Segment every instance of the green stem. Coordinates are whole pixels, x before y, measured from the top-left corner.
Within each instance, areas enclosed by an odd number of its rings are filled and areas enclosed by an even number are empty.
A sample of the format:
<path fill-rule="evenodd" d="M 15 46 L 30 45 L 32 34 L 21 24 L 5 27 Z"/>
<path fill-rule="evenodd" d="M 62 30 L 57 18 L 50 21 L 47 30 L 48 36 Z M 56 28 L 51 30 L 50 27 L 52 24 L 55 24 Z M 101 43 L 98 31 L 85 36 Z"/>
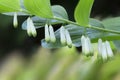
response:
<path fill-rule="evenodd" d="M 120 34 L 120 32 L 119 31 L 104 29 L 106 28 L 101 28 L 89 25 L 88 25 L 84 27 L 89 28 L 90 28 L 103 31 L 108 32 L 119 34 Z M 54 19 L 66 22 L 67 23 L 72 24 L 83 27 L 84 26 L 82 26 L 79 24 L 75 22 L 65 19 L 60 18 L 58 17 L 54 17 Z"/>

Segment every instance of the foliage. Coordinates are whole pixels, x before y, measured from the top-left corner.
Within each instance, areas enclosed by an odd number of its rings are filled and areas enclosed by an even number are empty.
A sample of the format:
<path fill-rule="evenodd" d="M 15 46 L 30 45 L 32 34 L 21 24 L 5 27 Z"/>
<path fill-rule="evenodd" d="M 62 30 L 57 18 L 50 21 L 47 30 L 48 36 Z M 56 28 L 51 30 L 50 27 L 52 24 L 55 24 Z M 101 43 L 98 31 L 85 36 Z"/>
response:
<path fill-rule="evenodd" d="M 119 80 L 120 67 L 119 69 L 120 63 L 120 55 L 116 55 L 113 60 L 102 63 L 102 62 L 94 60 L 95 58 L 94 59 L 95 55 L 92 59 L 85 56 L 81 55 L 77 52 L 75 48 L 71 48 L 66 47 L 62 48 L 59 48 L 61 49 L 51 52 L 50 50 L 42 48 L 39 48 L 33 56 L 28 60 L 24 58 L 18 54 L 14 54 L 14 53 L 6 58 L 6 59 L 1 66 L 0 71 L 0 79 L 3 80 L 117 80 L 117 77 Z"/>
<path fill-rule="evenodd" d="M 51 5 L 49 0 L 1 0 L 0 2 L 0 13 L 11 16 L 15 16 L 14 15 L 16 12 L 18 16 L 28 16 L 27 20 L 23 22 L 22 27 L 23 30 L 28 30 L 26 31 L 35 37 L 37 35 L 36 30 L 36 29 L 45 27 L 45 25 L 47 25 L 51 26 L 51 28 L 48 32 L 48 38 L 49 36 L 50 38 L 52 33 L 52 37 L 54 37 L 54 41 L 50 40 L 46 41 L 47 40 L 43 39 L 41 41 L 42 46 L 46 48 L 60 48 L 58 51 L 53 52 L 51 53 L 56 53 L 51 55 L 49 51 L 45 49 L 41 50 L 38 54 L 33 57 L 30 62 L 27 66 L 24 66 L 25 62 L 20 59 L 20 61 L 16 58 L 13 60 L 14 69 L 11 69 L 12 71 L 8 73 L 4 73 L 6 69 L 6 66 L 4 70 L 3 68 L 0 74 L 0 78 L 3 80 L 38 80 L 36 79 L 45 80 L 94 80 L 92 79 L 99 80 L 108 80 L 116 78 L 116 74 L 117 74 L 119 78 L 119 59 L 120 55 L 117 54 L 113 60 L 111 61 L 109 60 L 107 64 L 103 59 L 103 62 L 99 56 L 98 57 L 99 52 L 95 49 L 94 54 L 90 58 L 85 56 L 76 54 L 77 52 L 74 47 L 78 47 L 82 45 L 80 40 L 83 35 L 86 37 L 84 40 L 89 41 L 88 45 L 90 45 L 90 39 L 93 43 L 97 43 L 100 38 L 103 40 L 103 44 L 101 40 L 101 43 L 105 49 L 99 49 L 103 52 L 103 58 L 105 54 L 107 58 L 108 55 L 110 55 L 109 52 L 110 49 L 112 55 L 112 51 L 108 41 L 111 41 L 111 43 L 116 45 L 120 41 L 114 41 L 116 40 L 120 40 L 120 27 L 119 29 L 120 23 L 120 17 L 105 19 L 101 21 L 90 17 L 90 15 L 94 1 L 95 0 L 79 0 L 79 1 L 74 11 L 74 16 L 75 22 L 69 20 L 69 15 L 65 9 L 62 6 L 58 5 Z M 64 46 L 61 42 L 61 35 L 60 30 L 62 25 L 65 29 L 63 34 L 65 35 L 67 41 Z M 72 42 L 73 47 L 69 46 L 71 47 L 71 49 L 67 48 L 61 48 L 62 47 L 66 46 L 66 44 L 70 43 Z M 54 27 L 59 24 L 61 26 L 57 26 L 59 29 L 54 32 L 52 26 Z M 115 67 L 109 67 L 112 63 Z M 18 22 L 14 20 L 14 24 Z M 107 47 L 106 46 L 106 42 L 108 43 Z M 94 44 L 93 47 L 97 48 Z M 14 64 L 14 63 L 18 63 L 19 64 Z M 15 19 L 17 20 L 17 16 Z M 43 50 L 45 51 L 47 52 L 43 52 Z M 110 58 L 108 57 L 108 59 L 112 59 Z"/>
<path fill-rule="evenodd" d="M 94 3 L 94 0 L 80 0 L 78 3 L 74 12 L 75 13 L 74 15 L 76 22 L 70 21 L 68 17 L 68 15 L 66 11 L 63 7 L 59 5 L 55 5 L 51 6 L 50 1 L 51 0 L 34 0 L 36 1 L 31 0 L 27 1 L 29 0 L 1 0 L 0 3 L 0 13 L 6 14 L 7 15 L 11 15 L 15 12 L 17 12 L 19 16 L 27 15 L 32 17 L 32 19 L 36 28 L 37 29 L 45 26 L 45 24 L 49 24 L 53 25 L 60 24 L 64 26 L 69 30 L 70 34 L 72 37 L 72 39 L 74 46 L 80 46 L 80 41 L 79 41 L 81 36 L 84 35 L 85 35 L 89 36 L 92 41 L 93 42 L 97 42 L 98 38 L 101 38 L 105 40 L 119 40 L 120 38 L 119 33 L 120 35 L 120 30 L 118 26 L 120 26 L 119 21 L 120 20 L 119 17 L 115 18 L 106 19 L 102 21 L 94 20 L 93 18 L 91 21 L 90 15 L 93 3 Z M 46 43 L 46 41 L 44 39 L 41 41 L 43 45 L 42 45 L 43 47 L 52 48 L 56 48 L 61 47 L 61 43 L 57 43 L 59 42 L 59 37 L 60 35 L 58 34 L 59 30 L 58 30 L 54 33 L 56 33 L 57 41 L 56 43 Z M 26 25 L 26 20 L 21 27 L 25 30 L 27 26 Z M 69 25 L 69 29 L 68 27 Z"/>

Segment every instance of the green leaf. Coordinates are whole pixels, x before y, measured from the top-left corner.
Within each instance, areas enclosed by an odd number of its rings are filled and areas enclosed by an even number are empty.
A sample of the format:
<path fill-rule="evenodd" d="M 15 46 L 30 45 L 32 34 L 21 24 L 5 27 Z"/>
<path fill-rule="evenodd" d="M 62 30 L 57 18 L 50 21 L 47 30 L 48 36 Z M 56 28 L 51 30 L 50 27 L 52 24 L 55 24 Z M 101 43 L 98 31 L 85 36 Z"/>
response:
<path fill-rule="evenodd" d="M 68 19 L 68 15 L 65 9 L 63 9 L 65 8 L 59 5 L 55 5 L 53 6 L 52 7 L 52 11 L 54 15 L 54 16 L 66 19 Z"/>
<path fill-rule="evenodd" d="M 115 47 L 119 52 L 120 50 L 120 40 L 114 40 L 113 42 L 115 46 Z"/>
<path fill-rule="evenodd" d="M 59 24 L 64 24 L 65 22 L 52 19 L 44 18 L 39 17 L 35 16 L 36 17 L 32 17 L 32 19 L 36 28 L 39 28 L 44 27 L 45 24 L 48 23 L 52 25 Z M 68 19 L 68 15 L 66 11 L 62 6 L 58 5 L 54 5 L 53 7 L 52 5 L 52 9 L 54 16 L 66 19 Z M 28 29 L 25 27 L 27 26 L 27 22 L 25 21 L 22 25 L 22 29 L 24 30 Z"/>
<path fill-rule="evenodd" d="M 120 31 L 120 17 L 115 17 L 115 18 L 107 18 L 107 19 L 105 19 L 102 22 L 104 24 L 105 28 L 110 29 L 110 30 Z M 120 50 L 120 40 L 115 40 L 115 41 L 113 41 L 117 49 Z M 115 35 L 114 38 L 118 38 L 119 39 L 119 35 L 114 34 Z M 115 36 L 116 36 L 116 37 Z M 117 37 L 118 36 L 118 37 Z M 113 38 L 113 37 L 112 37 Z"/>
<path fill-rule="evenodd" d="M 21 10 L 20 4 L 20 0 L 0 0 L 0 13 L 11 12 L 17 12 Z"/>
<path fill-rule="evenodd" d="M 105 28 L 108 29 L 118 31 L 120 31 L 120 17 L 114 17 L 116 18 L 112 18 L 104 19 L 102 22 Z"/>
<path fill-rule="evenodd" d="M 52 18 L 53 16 L 50 3 L 50 0 L 24 0 L 24 5 L 27 10 L 32 14 L 40 17 L 48 18 Z"/>
<path fill-rule="evenodd" d="M 74 16 L 77 23 L 81 25 L 81 26 L 85 26 L 89 25 L 89 19 L 91 10 L 94 0 L 79 0 L 79 2 L 75 10 Z"/>

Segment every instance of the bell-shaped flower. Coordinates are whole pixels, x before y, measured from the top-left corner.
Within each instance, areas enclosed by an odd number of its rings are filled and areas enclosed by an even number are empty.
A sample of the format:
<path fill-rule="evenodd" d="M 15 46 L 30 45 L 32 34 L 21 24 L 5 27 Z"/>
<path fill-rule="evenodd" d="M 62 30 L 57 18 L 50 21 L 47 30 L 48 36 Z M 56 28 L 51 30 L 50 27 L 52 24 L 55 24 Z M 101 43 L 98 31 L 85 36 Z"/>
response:
<path fill-rule="evenodd" d="M 18 25 L 17 13 L 15 11 L 13 19 L 13 25 L 16 29 Z"/>
<path fill-rule="evenodd" d="M 85 36 L 82 36 L 81 39 L 82 51 L 82 53 L 85 53 Z"/>
<path fill-rule="evenodd" d="M 108 41 L 105 42 L 106 46 L 107 54 L 109 58 L 113 57 L 113 52 Z"/>
<path fill-rule="evenodd" d="M 60 29 L 60 40 L 62 45 L 66 45 L 67 41 L 66 40 L 65 32 L 65 28 L 62 26 Z"/>
<path fill-rule="evenodd" d="M 109 58 L 113 57 L 113 53 L 109 43 L 108 41 L 102 42 L 102 40 L 100 38 L 98 41 L 98 57 L 101 57 L 103 60 L 104 61 L 108 59 Z"/>
<path fill-rule="evenodd" d="M 102 39 L 99 39 L 98 42 L 98 57 L 101 57 L 102 55 Z"/>
<path fill-rule="evenodd" d="M 33 22 L 30 17 L 27 19 L 27 32 L 29 36 L 31 36 L 36 37 L 37 35 L 37 33 L 34 25 Z"/>
<path fill-rule="evenodd" d="M 91 42 L 89 37 L 86 37 L 88 43 L 90 55 L 93 55 L 93 50 Z"/>
<path fill-rule="evenodd" d="M 82 51 L 82 53 L 86 55 L 86 56 L 93 55 L 93 50 L 91 42 L 89 38 L 84 36 L 82 36 L 81 39 Z"/>
<path fill-rule="evenodd" d="M 50 41 L 50 37 L 49 28 L 47 24 L 45 26 L 45 41 L 48 42 Z"/>
<path fill-rule="evenodd" d="M 102 52 L 101 50 L 102 54 L 101 52 L 102 58 L 104 61 L 107 60 L 107 54 L 106 45 L 103 41 L 102 46 Z"/>
<path fill-rule="evenodd" d="M 27 22 L 27 33 L 30 37 L 31 36 L 31 32 L 30 23 L 30 17 L 28 17 Z"/>
<path fill-rule="evenodd" d="M 55 41 L 56 43 L 56 39 L 53 28 L 50 24 L 49 28 L 50 36 L 50 41 L 54 43 Z"/>
<path fill-rule="evenodd" d="M 65 30 L 65 35 L 68 47 L 71 48 L 72 46 L 72 41 L 69 33 L 68 30 Z"/>

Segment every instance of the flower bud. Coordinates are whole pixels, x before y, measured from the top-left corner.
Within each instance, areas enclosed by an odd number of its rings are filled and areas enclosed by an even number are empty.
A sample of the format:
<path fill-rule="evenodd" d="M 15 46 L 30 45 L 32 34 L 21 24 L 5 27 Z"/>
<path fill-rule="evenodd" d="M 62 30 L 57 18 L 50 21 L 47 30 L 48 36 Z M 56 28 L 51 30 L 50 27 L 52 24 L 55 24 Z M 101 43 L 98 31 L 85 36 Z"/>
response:
<path fill-rule="evenodd" d="M 32 19 L 31 21 L 30 16 L 27 20 L 27 32 L 29 36 L 31 36 L 36 37 L 37 33 L 34 25 Z"/>
<path fill-rule="evenodd" d="M 86 38 L 88 43 L 89 51 L 90 54 L 88 55 L 93 55 L 93 50 L 91 42 L 89 37 Z"/>
<path fill-rule="evenodd" d="M 93 55 L 93 51 L 90 39 L 88 37 L 82 36 L 81 38 L 82 50 L 82 54 L 83 52 L 86 56 Z"/>
<path fill-rule="evenodd" d="M 35 37 L 37 36 L 37 33 L 33 22 L 31 18 L 30 20 L 30 26 L 31 32 L 34 38 Z"/>
<path fill-rule="evenodd" d="M 65 32 L 65 28 L 62 26 L 60 29 L 60 40 L 62 45 L 66 45 L 66 41 Z"/>
<path fill-rule="evenodd" d="M 102 58 L 102 39 L 99 39 L 98 42 L 98 57 L 101 56 Z"/>
<path fill-rule="evenodd" d="M 65 30 L 65 34 L 68 47 L 71 48 L 72 46 L 72 41 L 69 33 L 68 30 Z"/>
<path fill-rule="evenodd" d="M 85 36 L 82 36 L 81 39 L 82 51 L 82 53 L 85 53 Z"/>
<path fill-rule="evenodd" d="M 101 50 L 102 54 L 102 58 L 104 61 L 107 60 L 107 55 L 106 44 L 104 43 L 102 43 L 102 52 Z"/>
<path fill-rule="evenodd" d="M 30 37 L 32 33 L 31 34 L 30 22 L 30 17 L 28 17 L 27 22 L 27 33 Z"/>
<path fill-rule="evenodd" d="M 106 48 L 108 57 L 111 57 L 109 58 L 113 57 L 113 53 L 109 43 L 107 40 L 105 43 L 106 44 Z"/>
<path fill-rule="evenodd" d="M 14 13 L 13 24 L 14 28 L 17 28 L 18 24 L 17 13 L 16 12 Z"/>
<path fill-rule="evenodd" d="M 50 41 L 50 35 L 48 25 L 46 23 L 45 28 L 45 41 L 48 42 Z"/>
<path fill-rule="evenodd" d="M 56 43 L 56 39 L 53 28 L 50 24 L 49 28 L 50 36 L 50 41 L 54 43 L 55 41 Z"/>

